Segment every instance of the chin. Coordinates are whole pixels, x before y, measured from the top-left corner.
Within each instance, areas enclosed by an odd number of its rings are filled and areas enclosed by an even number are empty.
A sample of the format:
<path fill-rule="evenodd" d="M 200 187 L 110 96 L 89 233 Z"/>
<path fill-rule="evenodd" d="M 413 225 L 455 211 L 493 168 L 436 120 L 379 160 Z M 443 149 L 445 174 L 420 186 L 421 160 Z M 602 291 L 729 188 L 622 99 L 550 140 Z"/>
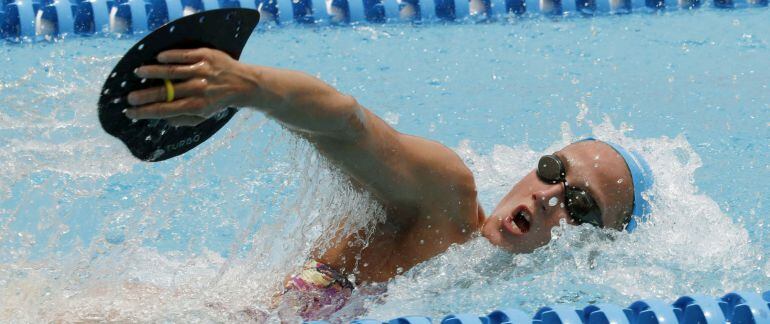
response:
<path fill-rule="evenodd" d="M 485 236 L 491 244 L 501 249 L 514 254 L 523 253 L 527 253 L 527 251 L 523 251 L 519 249 L 516 245 L 506 241 L 500 236 L 494 237 L 496 236 Z"/>
<path fill-rule="evenodd" d="M 538 247 L 546 244 L 535 244 L 536 246 L 532 246 L 533 244 L 527 244 L 532 243 L 533 237 L 527 236 L 516 237 L 516 243 L 504 234 L 504 229 L 499 226 L 499 221 L 496 225 L 493 220 L 488 220 L 489 221 L 483 225 L 481 232 L 482 236 L 486 238 L 491 244 L 496 246 L 511 253 L 517 254 L 520 253 L 531 253 Z"/>
<path fill-rule="evenodd" d="M 488 220 L 482 228 L 481 232 L 482 236 L 486 238 L 491 244 L 503 249 L 512 253 L 519 253 L 515 247 L 516 245 L 506 240 L 504 236 L 503 229 L 499 227 L 495 227 L 491 220 Z"/>

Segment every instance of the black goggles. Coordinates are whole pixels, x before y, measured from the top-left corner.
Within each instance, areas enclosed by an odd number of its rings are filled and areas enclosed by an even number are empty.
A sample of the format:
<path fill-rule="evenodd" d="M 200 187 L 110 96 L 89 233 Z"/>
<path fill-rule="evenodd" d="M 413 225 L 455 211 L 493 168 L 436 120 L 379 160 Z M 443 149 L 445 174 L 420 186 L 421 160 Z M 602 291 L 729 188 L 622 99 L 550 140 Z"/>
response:
<path fill-rule="evenodd" d="M 587 223 L 599 227 L 603 226 L 600 209 L 589 193 L 582 189 L 568 184 L 566 180 L 566 171 L 563 163 L 560 158 L 554 155 L 545 155 L 540 158 L 536 172 L 539 179 L 547 183 L 553 184 L 560 183 L 564 184 L 565 207 L 570 217 L 578 224 Z"/>

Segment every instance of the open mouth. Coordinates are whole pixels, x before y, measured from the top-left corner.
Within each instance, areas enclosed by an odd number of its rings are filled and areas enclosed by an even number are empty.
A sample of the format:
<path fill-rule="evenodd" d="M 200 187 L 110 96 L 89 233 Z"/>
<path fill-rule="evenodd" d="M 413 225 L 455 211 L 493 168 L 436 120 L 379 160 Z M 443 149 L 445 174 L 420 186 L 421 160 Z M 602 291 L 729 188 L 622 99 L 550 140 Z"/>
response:
<path fill-rule="evenodd" d="M 513 224 L 519 228 L 523 233 L 527 233 L 529 231 L 531 222 L 531 216 L 525 208 L 521 208 L 520 211 L 513 215 L 512 220 Z"/>

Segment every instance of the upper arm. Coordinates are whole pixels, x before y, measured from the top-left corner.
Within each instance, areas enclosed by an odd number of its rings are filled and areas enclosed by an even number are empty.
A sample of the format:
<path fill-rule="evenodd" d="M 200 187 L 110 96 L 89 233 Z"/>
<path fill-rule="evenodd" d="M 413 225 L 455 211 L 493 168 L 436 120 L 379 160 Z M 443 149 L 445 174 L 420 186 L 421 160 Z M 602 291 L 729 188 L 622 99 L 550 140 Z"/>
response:
<path fill-rule="evenodd" d="M 352 100 L 351 104 L 355 105 L 343 136 L 334 137 L 326 136 L 313 136 L 309 138 L 322 153 L 344 171 L 354 182 L 370 191 L 386 205 L 419 207 L 425 204 L 431 204 L 440 199 L 450 200 L 455 197 L 466 197 L 470 194 L 475 195 L 475 186 L 472 174 L 455 152 L 440 143 L 415 136 L 400 133 L 370 111 Z"/>

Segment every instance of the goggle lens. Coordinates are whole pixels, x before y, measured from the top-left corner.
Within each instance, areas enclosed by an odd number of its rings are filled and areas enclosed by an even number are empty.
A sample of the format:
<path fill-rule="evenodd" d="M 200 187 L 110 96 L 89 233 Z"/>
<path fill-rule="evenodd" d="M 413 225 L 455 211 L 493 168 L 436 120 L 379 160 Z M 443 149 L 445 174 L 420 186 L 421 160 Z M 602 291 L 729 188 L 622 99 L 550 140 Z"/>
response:
<path fill-rule="evenodd" d="M 584 190 L 576 187 L 566 185 L 566 171 L 563 163 L 556 155 L 545 155 L 539 159 L 538 165 L 536 171 L 538 178 L 547 183 L 554 184 L 561 182 L 565 184 L 565 200 L 566 198 L 565 208 L 573 220 L 579 224 L 588 223 L 600 227 L 602 226 L 601 213 L 593 198 Z"/>
<path fill-rule="evenodd" d="M 600 227 L 602 226 L 601 215 L 595 202 L 585 190 L 573 187 L 566 187 L 565 194 L 566 202 L 565 206 L 568 212 L 571 216 L 578 224 L 587 223 Z"/>
<path fill-rule="evenodd" d="M 565 181 L 564 177 L 565 177 L 564 167 L 560 159 L 553 155 L 546 155 L 540 158 L 536 172 L 539 178 L 545 182 L 553 184 Z"/>

